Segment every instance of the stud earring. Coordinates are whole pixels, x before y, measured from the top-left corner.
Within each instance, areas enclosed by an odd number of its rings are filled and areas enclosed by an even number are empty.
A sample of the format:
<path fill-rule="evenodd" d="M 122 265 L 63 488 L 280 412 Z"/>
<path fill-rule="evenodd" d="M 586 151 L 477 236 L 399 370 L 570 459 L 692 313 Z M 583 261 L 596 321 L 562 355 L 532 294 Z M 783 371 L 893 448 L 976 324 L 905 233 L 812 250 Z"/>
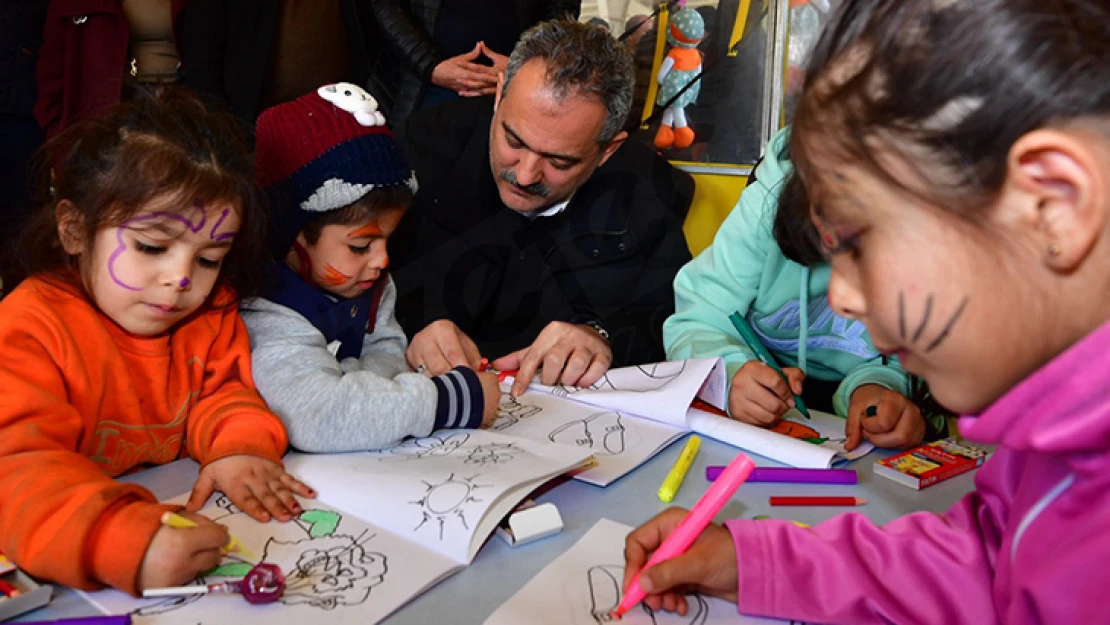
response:
<path fill-rule="evenodd" d="M 1056 257 L 1060 255 L 1061 251 L 1056 243 L 1051 243 L 1048 249 L 1048 252 L 1051 257 Z"/>

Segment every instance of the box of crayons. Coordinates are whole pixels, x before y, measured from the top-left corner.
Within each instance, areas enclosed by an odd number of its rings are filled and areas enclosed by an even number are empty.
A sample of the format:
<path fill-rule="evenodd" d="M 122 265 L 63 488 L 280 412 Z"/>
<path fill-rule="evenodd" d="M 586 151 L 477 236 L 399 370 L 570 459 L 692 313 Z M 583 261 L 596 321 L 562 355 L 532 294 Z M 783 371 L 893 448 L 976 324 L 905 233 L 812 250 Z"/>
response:
<path fill-rule="evenodd" d="M 0 621 L 7 620 L 44 606 L 49 602 L 52 596 L 52 587 L 48 585 L 41 585 L 20 570 L 4 555 L 0 553 Z"/>

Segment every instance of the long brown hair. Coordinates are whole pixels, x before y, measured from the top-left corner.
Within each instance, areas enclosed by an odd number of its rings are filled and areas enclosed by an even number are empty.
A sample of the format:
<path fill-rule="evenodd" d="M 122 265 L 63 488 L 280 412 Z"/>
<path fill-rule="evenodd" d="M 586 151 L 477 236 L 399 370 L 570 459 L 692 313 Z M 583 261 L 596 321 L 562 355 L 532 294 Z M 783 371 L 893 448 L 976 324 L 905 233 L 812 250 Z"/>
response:
<path fill-rule="evenodd" d="M 101 229 L 119 226 L 157 197 L 180 195 L 184 203 L 221 201 L 232 204 L 240 215 L 240 228 L 223 263 L 218 284 L 228 286 L 240 297 L 256 294 L 266 258 L 266 210 L 254 180 L 250 148 L 237 120 L 226 112 L 214 110 L 183 88 L 168 88 L 157 93 L 147 90 L 138 91 L 134 100 L 111 107 L 95 118 L 69 127 L 46 144 L 37 156 L 35 200 L 38 209 L 19 241 L 19 257 L 27 276 L 41 274 L 72 284 L 79 273 L 80 257 L 66 254 L 59 238 L 56 207 L 66 200 L 81 212 L 79 237 L 88 244 Z"/>

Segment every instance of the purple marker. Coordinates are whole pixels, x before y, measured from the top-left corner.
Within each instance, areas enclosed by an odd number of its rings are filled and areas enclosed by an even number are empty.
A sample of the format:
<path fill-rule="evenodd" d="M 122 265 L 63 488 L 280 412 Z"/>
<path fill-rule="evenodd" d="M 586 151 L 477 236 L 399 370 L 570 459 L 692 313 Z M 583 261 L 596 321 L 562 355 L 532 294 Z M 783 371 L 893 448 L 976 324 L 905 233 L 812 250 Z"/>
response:
<path fill-rule="evenodd" d="M 131 616 L 126 614 L 115 616 L 101 616 L 83 617 L 45 621 L 36 621 L 24 623 L 26 625 L 131 625 L 132 621 Z"/>
<path fill-rule="evenodd" d="M 856 484 L 859 479 L 855 470 L 841 469 L 811 469 L 767 467 L 755 468 L 747 482 L 801 483 L 832 484 Z M 724 468 L 723 466 L 707 466 L 706 471 L 706 480 L 715 481 Z"/>

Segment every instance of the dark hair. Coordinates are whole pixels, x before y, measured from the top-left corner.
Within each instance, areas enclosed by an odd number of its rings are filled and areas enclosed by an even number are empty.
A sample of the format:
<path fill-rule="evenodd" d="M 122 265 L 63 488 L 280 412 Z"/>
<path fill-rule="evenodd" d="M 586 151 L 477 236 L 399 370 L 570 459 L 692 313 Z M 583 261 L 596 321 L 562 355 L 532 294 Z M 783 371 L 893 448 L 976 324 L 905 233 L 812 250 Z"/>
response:
<path fill-rule="evenodd" d="M 810 221 L 810 209 L 809 200 L 801 179 L 797 174 L 791 173 L 782 181 L 773 228 L 774 237 L 784 256 L 795 263 L 810 267 L 825 263 L 828 259 L 821 247 L 815 231 Z"/>
<path fill-rule="evenodd" d="M 309 244 L 316 244 L 324 227 L 335 224 L 352 225 L 368 222 L 382 212 L 394 209 L 406 210 L 412 202 L 413 194 L 408 185 L 389 185 L 375 188 L 357 201 L 343 208 L 326 212 L 308 222 L 302 227 L 301 232 Z"/>
<path fill-rule="evenodd" d="M 112 106 L 93 119 L 69 127 L 46 144 L 37 155 L 36 214 L 20 240 L 20 257 L 27 275 L 44 274 L 72 284 L 79 274 L 79 259 L 66 254 L 59 238 L 56 208 L 61 201 L 71 202 L 82 214 L 79 236 L 89 245 L 99 230 L 121 225 L 152 200 L 168 194 L 181 196 L 182 203 L 225 201 L 235 206 L 240 218 L 240 228 L 223 263 L 217 287 L 227 285 L 241 298 L 256 294 L 266 257 L 264 206 L 256 186 L 250 150 L 239 121 L 227 113 L 214 111 L 186 89 L 170 87 L 156 93 L 145 88 L 136 91 L 134 100 Z"/>
<path fill-rule="evenodd" d="M 995 200 L 1006 178 L 1009 151 L 1020 137 L 1037 129 L 1085 118 L 1110 115 L 1110 4 L 1105 0 L 843 0 L 814 49 L 795 119 L 791 151 L 809 192 L 820 197 L 822 176 L 817 164 L 845 160 L 862 165 L 912 196 L 968 217 Z M 879 150 L 895 155 L 919 177 L 913 184 L 895 179 L 877 160 Z"/>
<path fill-rule="evenodd" d="M 603 144 L 609 143 L 621 130 L 631 110 L 635 80 L 633 56 L 607 29 L 566 19 L 558 19 L 539 23 L 525 32 L 518 41 L 509 58 L 502 90 L 503 95 L 508 93 L 512 81 L 516 74 L 527 62 L 539 58 L 546 62 L 546 80 L 560 99 L 571 92 L 596 99 L 605 106 L 607 112 L 599 140 Z"/>

